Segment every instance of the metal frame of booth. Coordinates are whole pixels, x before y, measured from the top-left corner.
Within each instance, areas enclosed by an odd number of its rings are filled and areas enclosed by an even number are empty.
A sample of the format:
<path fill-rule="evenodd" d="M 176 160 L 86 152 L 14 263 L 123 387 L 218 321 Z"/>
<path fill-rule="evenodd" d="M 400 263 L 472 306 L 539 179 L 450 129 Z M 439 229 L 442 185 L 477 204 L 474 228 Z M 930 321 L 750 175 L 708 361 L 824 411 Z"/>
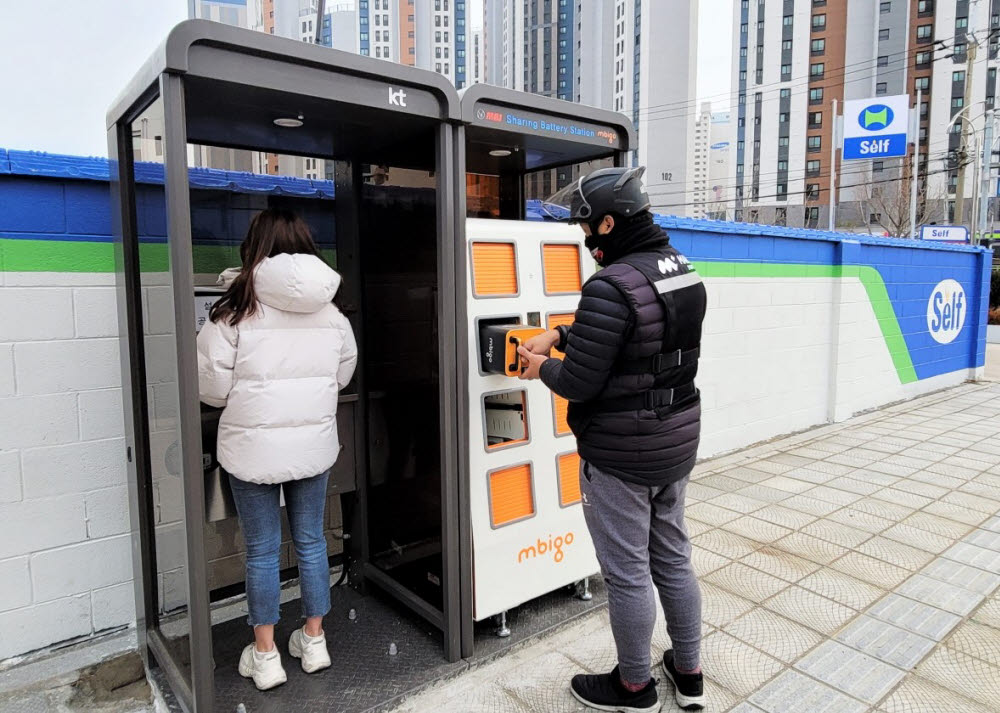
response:
<path fill-rule="evenodd" d="M 352 578 L 373 584 L 443 632 L 444 656 L 449 662 L 474 656 L 472 543 L 468 482 L 468 436 L 472 417 L 467 404 L 468 374 L 461 364 L 469 345 L 466 302 L 465 175 L 468 168 L 497 170 L 505 197 L 501 218 L 524 219 L 524 180 L 527 172 L 610 158 L 622 166 L 636 139 L 629 120 L 621 114 L 484 85 L 475 85 L 459 95 L 445 78 L 431 72 L 196 19 L 177 25 L 109 111 L 107 123 L 111 176 L 125 430 L 139 650 L 148 668 L 150 653 L 182 706 L 190 712 L 207 713 L 215 707 L 211 605 L 205 544 L 205 491 L 202 470 L 195 331 L 178 327 L 194 323 L 194 272 L 188 154 L 191 115 L 200 111 L 195 143 L 209 136 L 217 146 L 265 151 L 290 151 L 336 161 L 337 241 L 345 235 L 345 253 L 359 248 L 360 163 L 373 163 L 402 148 L 386 144 L 382 155 L 363 140 L 366 131 L 392 134 L 392 122 L 417 121 L 433 139 L 433 147 L 413 147 L 432 156 L 436 191 L 437 307 L 439 367 L 442 601 L 440 610 L 369 562 L 366 516 L 367 426 L 355 429 L 356 517 L 352 534 Z M 186 555 L 187 650 L 179 653 L 160 631 L 148 420 L 139 229 L 132 123 L 158 99 L 163 103 L 164 129 L 162 138 L 169 269 L 172 288 L 178 407 Z M 318 111 L 328 104 L 359 118 L 344 145 L 323 146 L 263 127 L 253 140 L 227 142 L 225 116 L 233 87 L 246 88 L 250 102 L 279 94 L 288 109 L 300 101 Z M 617 136 L 605 146 L 589 137 L 556 136 L 484 121 L 477 114 L 485 105 L 556 122 L 573 122 L 613 129 Z M 509 162 L 494 161 L 483 152 L 483 141 L 522 147 Z M 364 369 L 359 370 L 356 424 L 368 424 Z M 360 302 L 360 275 L 348 273 L 345 285 L 354 285 L 350 298 Z M 270 105 L 251 106 L 254 118 L 263 117 Z M 537 163 L 526 160 L 527 150 L 540 152 Z"/>

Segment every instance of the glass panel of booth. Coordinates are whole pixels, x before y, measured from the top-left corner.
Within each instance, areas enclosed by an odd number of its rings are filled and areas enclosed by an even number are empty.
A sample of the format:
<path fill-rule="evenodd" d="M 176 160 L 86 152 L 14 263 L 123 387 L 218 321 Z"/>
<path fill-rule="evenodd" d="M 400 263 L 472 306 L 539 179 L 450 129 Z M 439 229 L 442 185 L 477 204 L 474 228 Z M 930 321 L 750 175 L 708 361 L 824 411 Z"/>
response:
<path fill-rule="evenodd" d="M 140 477 L 145 472 L 152 498 L 156 575 L 156 581 L 145 584 L 156 588 L 158 607 L 149 620 L 158 622 L 159 631 L 185 677 L 190 677 L 188 638 L 190 631 L 188 616 L 188 585 L 182 456 L 179 444 L 179 377 L 177 363 L 175 319 L 164 186 L 164 109 L 162 99 L 156 99 L 130 126 L 135 179 L 135 205 L 140 275 L 139 279 L 143 338 L 145 383 L 133 388 L 145 388 L 146 418 L 150 446 L 148 466 L 139 468 Z"/>

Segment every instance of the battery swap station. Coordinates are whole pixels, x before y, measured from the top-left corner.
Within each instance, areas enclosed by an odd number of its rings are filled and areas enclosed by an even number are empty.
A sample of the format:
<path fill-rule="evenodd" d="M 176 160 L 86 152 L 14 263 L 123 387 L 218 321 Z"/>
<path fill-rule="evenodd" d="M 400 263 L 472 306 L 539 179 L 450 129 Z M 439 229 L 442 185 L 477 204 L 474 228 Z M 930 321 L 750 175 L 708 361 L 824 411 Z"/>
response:
<path fill-rule="evenodd" d="M 479 85 L 460 95 L 438 74 L 214 23 L 190 20 L 176 27 L 107 114 L 121 338 L 127 474 L 132 525 L 139 650 L 149 674 L 190 713 L 236 710 L 285 711 L 320 705 L 331 711 L 363 711 L 388 706 L 387 690 L 403 696 L 597 606 L 559 592 L 598 571 L 580 512 L 575 443 L 565 423 L 565 406 L 539 383 L 520 382 L 516 347 L 541 330 L 570 322 L 583 282 L 594 269 L 576 227 L 525 221 L 525 202 L 541 181 L 557 182 L 604 161 L 622 163 L 634 140 L 630 123 L 619 114 Z M 332 475 L 328 502 L 343 511 L 342 530 L 330 522 L 331 543 L 343 544 L 344 586 L 332 586 L 333 609 L 325 624 L 334 666 L 321 676 L 308 676 L 288 665 L 289 685 L 262 695 L 237 674 L 235 660 L 251 635 L 244 616 L 219 607 L 243 596 L 239 543 L 231 498 L 211 446 L 218 413 L 199 403 L 195 338 L 223 269 L 239 266 L 238 246 L 254 213 L 269 206 L 289 207 L 304 216 L 325 256 L 345 278 L 339 299 L 360 343 L 357 377 L 341 395 L 337 417 L 343 451 Z M 192 180 L 189 161 L 238 161 L 250 154 L 255 187 L 226 193 Z M 155 242 L 139 241 L 140 227 L 151 213 L 166 215 L 167 235 Z M 166 193 L 153 196 L 135 177 L 158 162 Z M 277 638 L 284 642 L 297 623 L 297 602 L 284 603 Z M 513 609 L 514 615 L 506 638 L 497 638 L 492 619 Z M 294 552 L 285 549 L 282 577 L 294 583 Z M 301 179 L 323 166 L 333 181 Z M 386 655 L 391 643 L 405 660 Z"/>

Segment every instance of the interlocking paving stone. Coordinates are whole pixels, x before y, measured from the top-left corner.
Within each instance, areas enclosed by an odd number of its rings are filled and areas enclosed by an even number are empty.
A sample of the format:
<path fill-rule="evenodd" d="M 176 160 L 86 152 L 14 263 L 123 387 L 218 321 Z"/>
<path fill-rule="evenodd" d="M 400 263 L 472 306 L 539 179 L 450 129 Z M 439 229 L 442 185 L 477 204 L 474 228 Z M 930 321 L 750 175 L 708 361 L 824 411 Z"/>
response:
<path fill-rule="evenodd" d="M 817 461 L 812 463 L 806 464 L 803 468 L 829 474 L 834 476 L 843 475 L 857 469 L 850 466 L 842 465 L 825 461 Z"/>
<path fill-rule="evenodd" d="M 996 574 L 1000 574 L 1000 551 L 993 551 L 963 542 L 960 542 L 944 552 L 944 557 Z"/>
<path fill-rule="evenodd" d="M 798 672 L 789 670 L 782 674 L 776 679 L 750 697 L 750 701 L 769 713 L 863 713 L 868 710 L 868 705 L 831 688 Z"/>
<path fill-rule="evenodd" d="M 856 610 L 861 611 L 886 594 L 885 590 L 835 570 L 823 569 L 801 580 L 798 584 L 802 587 Z"/>
<path fill-rule="evenodd" d="M 708 550 L 693 545 L 692 552 L 692 564 L 697 576 L 702 577 L 711 573 L 729 564 L 731 560 Z"/>
<path fill-rule="evenodd" d="M 998 505 L 996 502 L 973 494 L 955 491 L 943 496 L 940 500 L 944 503 L 957 506 L 961 508 L 967 508 L 983 514 L 984 516 L 979 522 L 997 513 Z"/>
<path fill-rule="evenodd" d="M 936 644 L 934 641 L 879 620 L 866 616 L 861 616 L 842 630 L 835 638 L 845 644 L 861 651 L 880 660 L 906 670 L 914 668 Z"/>
<path fill-rule="evenodd" d="M 744 516 L 723 525 L 721 529 L 747 538 L 753 541 L 764 543 L 772 543 L 790 534 L 792 530 L 757 518 L 753 516 Z"/>
<path fill-rule="evenodd" d="M 781 662 L 763 653 L 725 632 L 715 632 L 703 641 L 702 651 L 703 669 L 712 672 L 712 677 L 718 684 L 742 697 L 747 697 L 785 667 Z M 732 664 L 739 661 L 739 665 Z"/>
<path fill-rule="evenodd" d="M 1000 630 L 1000 597 L 994 596 L 986 601 L 973 615 L 972 619 L 979 622 Z"/>
<path fill-rule="evenodd" d="M 934 515 L 924 511 L 918 511 L 903 520 L 902 524 L 908 525 L 944 537 L 954 540 L 959 539 L 971 531 L 972 527 L 967 524 Z"/>
<path fill-rule="evenodd" d="M 849 508 L 851 509 L 888 520 L 892 523 L 902 519 L 913 513 L 913 508 L 906 506 L 875 499 L 865 499 L 854 504 Z"/>
<path fill-rule="evenodd" d="M 748 600 L 717 587 L 707 582 L 701 582 L 702 602 L 702 620 L 714 627 L 721 628 L 725 626 L 754 608 L 754 603 Z"/>
<path fill-rule="evenodd" d="M 813 487 L 810 483 L 787 476 L 775 476 L 760 483 L 762 486 L 787 492 L 793 494 L 800 493 Z"/>
<path fill-rule="evenodd" d="M 788 582 L 756 570 L 742 563 L 733 563 L 709 575 L 705 580 L 741 597 L 760 603 L 789 586 Z"/>
<path fill-rule="evenodd" d="M 919 570 L 934 558 L 932 554 L 881 536 L 875 536 L 856 548 L 858 552 L 868 555 L 889 563 L 914 571 Z"/>
<path fill-rule="evenodd" d="M 820 633 L 827 635 L 832 634 L 857 614 L 855 610 L 828 599 L 798 586 L 794 586 L 781 592 L 765 602 L 764 606 L 774 612 L 780 614 Z"/>
<path fill-rule="evenodd" d="M 884 531 L 881 535 L 886 538 L 902 543 L 933 554 L 939 554 L 953 544 L 954 538 L 936 535 L 925 530 L 900 523 Z"/>
<path fill-rule="evenodd" d="M 766 471 L 776 475 L 784 474 L 793 469 L 797 466 L 789 464 L 777 462 L 772 459 L 765 459 L 754 462 L 754 467 L 757 469 Z"/>
<path fill-rule="evenodd" d="M 1000 667 L 1000 630 L 972 620 L 961 624 L 946 642 L 946 646 Z"/>
<path fill-rule="evenodd" d="M 921 508 L 931 503 L 934 499 L 923 495 L 896 487 L 897 488 L 885 488 L 872 494 L 872 498 L 915 509 Z M 908 487 L 912 481 L 908 481 L 905 486 Z"/>
<path fill-rule="evenodd" d="M 961 616 L 965 616 L 978 606 L 983 599 L 983 595 L 939 580 L 922 574 L 916 574 L 895 590 L 897 593 L 918 601 Z"/>
<path fill-rule="evenodd" d="M 750 466 L 739 466 L 722 472 L 722 474 L 748 483 L 758 483 L 773 477 L 772 473 L 754 468 Z"/>
<path fill-rule="evenodd" d="M 989 514 L 977 510 L 971 509 L 964 505 L 957 504 L 941 501 L 930 504 L 923 511 L 958 522 L 972 526 L 978 525 L 989 517 Z"/>
<path fill-rule="evenodd" d="M 827 519 L 820 519 L 801 529 L 802 533 L 851 549 L 855 548 L 872 537 L 872 533 L 838 522 Z"/>
<path fill-rule="evenodd" d="M 814 521 L 816 517 L 807 513 L 803 513 L 780 505 L 770 505 L 755 512 L 753 516 L 760 519 L 794 530 L 797 530 Z"/>
<path fill-rule="evenodd" d="M 836 477 L 835 475 L 803 467 L 789 472 L 783 476 L 798 481 L 808 484 L 818 485 L 823 484 Z"/>
<path fill-rule="evenodd" d="M 741 562 L 756 569 L 792 583 L 796 582 L 820 568 L 818 564 L 775 548 L 770 546 L 766 546 L 740 559 Z"/>
<path fill-rule="evenodd" d="M 803 533 L 797 532 L 779 540 L 773 545 L 777 548 L 799 556 L 822 565 L 827 565 L 847 553 L 848 549 L 840 546 Z"/>
<path fill-rule="evenodd" d="M 712 500 L 711 503 L 718 506 L 744 514 L 749 514 L 767 505 L 767 502 L 735 493 L 728 493 Z"/>
<path fill-rule="evenodd" d="M 762 710 L 751 704 L 747 702 L 743 702 L 738 705 L 734 708 L 729 711 L 729 713 L 764 713 Z"/>
<path fill-rule="evenodd" d="M 709 475 L 698 480 L 698 484 L 722 491 L 718 494 L 735 491 L 747 486 L 747 482 L 722 474 Z"/>
<path fill-rule="evenodd" d="M 961 618 L 956 615 L 904 597 L 893 592 L 868 610 L 869 615 L 939 642 L 955 627 Z"/>
<path fill-rule="evenodd" d="M 769 503 L 778 503 L 791 497 L 793 494 L 787 491 L 769 487 L 762 484 L 753 484 L 745 487 L 739 490 L 738 494 L 752 499 Z"/>
<path fill-rule="evenodd" d="M 946 711 L 954 711 L 964 713 L 993 713 L 994 709 L 988 709 L 971 700 L 916 675 L 909 675 L 903 682 L 881 705 L 880 710 L 886 713 L 942 713 Z"/>
<path fill-rule="evenodd" d="M 806 492 L 802 495 L 826 502 L 840 505 L 842 507 L 850 505 L 861 499 L 862 495 L 841 490 L 825 485 L 817 486 Z"/>
<path fill-rule="evenodd" d="M 716 527 L 740 517 L 740 513 L 709 503 L 699 502 L 685 508 L 685 519 L 693 519 Z"/>
<path fill-rule="evenodd" d="M 918 669 L 918 675 L 988 706 L 994 706 L 1000 699 L 1000 669 L 984 661 L 947 647 L 938 647 Z"/>
<path fill-rule="evenodd" d="M 943 487 L 949 490 L 955 489 L 966 483 L 966 480 L 952 476 L 944 475 L 927 471 L 919 471 L 908 477 L 908 480 L 921 482 Z"/>
<path fill-rule="evenodd" d="M 712 525 L 707 524 L 697 520 L 689 519 L 685 519 L 685 528 L 689 537 L 694 537 L 714 529 Z"/>
<path fill-rule="evenodd" d="M 756 608 L 725 627 L 726 632 L 785 663 L 792 663 L 823 640 L 821 635 L 769 610 L 762 608 Z"/>
<path fill-rule="evenodd" d="M 827 515 L 843 507 L 836 503 L 826 501 L 803 494 L 799 494 L 785 500 L 781 504 L 785 507 L 810 514 L 819 517 Z"/>
<path fill-rule="evenodd" d="M 1000 583 L 1000 575 L 990 573 L 980 569 L 945 558 L 936 558 L 920 573 L 982 595 L 988 595 L 994 591 Z"/>
<path fill-rule="evenodd" d="M 878 534 L 892 525 L 893 521 L 854 509 L 854 507 L 849 507 L 837 511 L 833 513 L 825 519 L 873 534 Z"/>
<path fill-rule="evenodd" d="M 720 530 L 714 530 L 692 539 L 692 543 L 721 555 L 735 559 L 742 557 L 759 548 L 762 543 L 755 542 L 739 535 Z"/>
<path fill-rule="evenodd" d="M 1000 532 L 995 532 L 981 528 L 975 530 L 964 538 L 963 541 L 981 548 L 1000 552 Z"/>
<path fill-rule="evenodd" d="M 887 590 L 892 590 L 911 575 L 910 571 L 875 558 L 856 552 L 850 552 L 830 565 L 833 569 L 863 580 L 869 583 Z"/>
<path fill-rule="evenodd" d="M 725 491 L 704 485 L 700 482 L 693 482 L 688 484 L 686 491 L 686 495 L 688 499 L 697 502 L 709 500 L 724 494 Z"/>
<path fill-rule="evenodd" d="M 904 677 L 904 671 L 835 641 L 827 641 L 800 661 L 795 667 L 845 693 L 873 704 L 885 696 Z"/>
<path fill-rule="evenodd" d="M 892 486 L 901 481 L 903 477 L 894 475 L 878 470 L 879 466 L 883 465 L 883 463 L 876 463 L 863 469 L 859 469 L 849 473 L 847 477 L 864 482 L 885 487 Z"/>

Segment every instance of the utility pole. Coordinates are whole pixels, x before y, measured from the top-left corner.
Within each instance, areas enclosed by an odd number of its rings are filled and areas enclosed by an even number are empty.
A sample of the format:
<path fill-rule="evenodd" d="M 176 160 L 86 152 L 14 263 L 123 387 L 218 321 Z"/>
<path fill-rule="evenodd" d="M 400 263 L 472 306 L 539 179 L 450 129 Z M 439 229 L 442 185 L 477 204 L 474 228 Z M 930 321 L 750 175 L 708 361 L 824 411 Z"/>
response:
<path fill-rule="evenodd" d="M 992 154 L 994 122 L 995 112 L 991 109 L 986 112 L 984 119 L 984 133 L 981 184 L 979 188 L 979 215 L 977 231 L 980 235 L 972 235 L 973 244 L 978 244 L 987 224 L 989 210 L 992 167 Z"/>
<path fill-rule="evenodd" d="M 911 125 L 913 144 L 912 164 L 910 182 L 910 238 L 915 239 L 917 235 L 917 214 L 920 143 L 920 114 L 922 103 L 922 90 L 918 89 L 916 97 L 916 105 L 913 111 Z"/>
<path fill-rule="evenodd" d="M 959 161 L 958 174 L 958 181 L 956 191 L 955 225 L 964 225 L 965 181 L 965 169 L 969 162 L 967 158 L 968 146 L 968 126 L 970 122 L 963 122 L 962 126 L 960 146 L 958 154 Z M 966 44 L 967 48 L 967 63 L 964 92 L 963 109 L 969 107 L 971 101 L 973 70 L 978 48 L 975 37 L 970 28 L 967 34 Z"/>

